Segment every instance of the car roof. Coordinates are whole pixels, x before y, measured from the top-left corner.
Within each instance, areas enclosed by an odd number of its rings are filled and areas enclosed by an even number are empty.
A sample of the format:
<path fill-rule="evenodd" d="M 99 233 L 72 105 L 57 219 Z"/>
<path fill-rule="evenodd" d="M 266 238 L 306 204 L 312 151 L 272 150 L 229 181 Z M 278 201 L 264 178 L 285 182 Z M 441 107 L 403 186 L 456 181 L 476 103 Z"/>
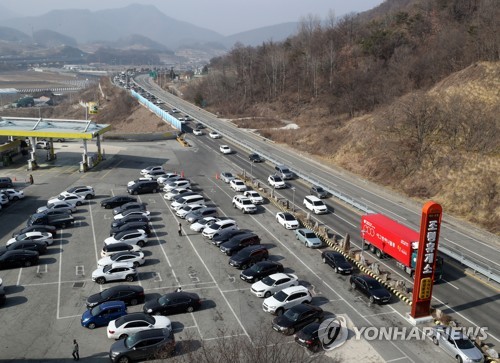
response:
<path fill-rule="evenodd" d="M 309 291 L 306 286 L 298 285 L 296 286 L 291 286 L 284 289 L 282 291 L 288 294 L 295 292 L 302 291 Z"/>
<path fill-rule="evenodd" d="M 169 336 L 171 332 L 167 329 L 163 328 L 160 329 L 153 329 L 143 330 L 135 333 L 134 336 L 138 339 L 143 339 L 161 336 Z"/>
<path fill-rule="evenodd" d="M 137 229 L 129 229 L 131 230 L 127 230 L 121 231 L 115 234 L 115 239 L 119 239 L 124 236 L 133 233 L 137 233 L 141 230 Z"/>
<path fill-rule="evenodd" d="M 301 231 L 305 233 L 314 233 L 314 231 L 310 229 L 306 228 L 300 228 L 295 231 Z"/>
<path fill-rule="evenodd" d="M 0 258 L 3 257 L 7 257 L 11 255 L 31 255 L 33 256 L 38 255 L 38 252 L 29 250 L 25 250 L 21 249 L 23 250 L 10 250 L 5 252 Z"/>
<path fill-rule="evenodd" d="M 126 243 L 120 242 L 118 243 L 116 243 L 108 245 L 104 245 L 103 249 L 106 251 L 112 251 L 121 250 L 123 249 L 130 250 L 132 249 L 132 245 Z"/>
<path fill-rule="evenodd" d="M 293 310 L 294 312 L 301 313 L 313 310 L 320 311 L 322 311 L 322 309 L 316 306 L 309 304 L 298 304 L 300 305 L 296 305 L 290 308 L 290 310 Z"/>
<path fill-rule="evenodd" d="M 102 291 L 101 293 L 107 290 L 114 292 L 129 290 L 130 291 L 131 290 L 137 292 L 139 292 L 144 291 L 143 287 L 136 285 L 116 285 L 118 286 L 114 286 Z"/>
<path fill-rule="evenodd" d="M 254 251 L 255 250 L 264 249 L 262 250 L 267 249 L 265 246 L 261 245 L 253 245 L 245 247 L 238 252 L 239 256 L 244 255 Z"/>
<path fill-rule="evenodd" d="M 173 292 L 165 294 L 164 296 L 168 297 L 169 299 L 177 297 L 188 297 L 194 300 L 199 299 L 199 297 L 196 293 L 181 291 L 179 292 Z"/>
<path fill-rule="evenodd" d="M 128 313 L 128 314 L 121 317 L 120 318 L 124 323 L 132 321 L 140 320 L 144 320 L 152 318 L 154 319 L 151 315 L 141 312 L 131 312 L 133 313 Z"/>
<path fill-rule="evenodd" d="M 99 305 L 102 308 L 100 309 L 105 308 L 119 306 L 124 307 L 125 305 L 126 304 L 122 301 L 116 300 L 112 300 L 114 301 L 107 301 Z"/>

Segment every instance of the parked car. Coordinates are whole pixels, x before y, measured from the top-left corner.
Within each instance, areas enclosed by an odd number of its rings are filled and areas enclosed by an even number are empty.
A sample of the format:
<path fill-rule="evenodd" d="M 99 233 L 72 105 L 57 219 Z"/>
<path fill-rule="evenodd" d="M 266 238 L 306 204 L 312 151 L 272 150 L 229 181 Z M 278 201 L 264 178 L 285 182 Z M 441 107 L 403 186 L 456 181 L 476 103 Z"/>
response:
<path fill-rule="evenodd" d="M 185 216 L 185 218 L 189 223 L 193 223 L 197 221 L 201 218 L 210 217 L 218 217 L 218 212 L 217 208 L 213 207 L 206 207 L 192 211 Z"/>
<path fill-rule="evenodd" d="M 146 206 L 144 203 L 138 202 L 130 202 L 122 205 L 113 209 L 113 215 L 117 215 L 125 212 L 131 210 L 139 210 L 143 211 L 146 210 Z"/>
<path fill-rule="evenodd" d="M 112 264 L 104 266 L 98 266 L 98 268 L 92 272 L 91 276 L 92 280 L 99 284 L 103 284 L 107 282 L 114 281 L 124 281 L 132 282 L 137 276 L 137 271 L 132 262 L 113 262 Z"/>
<path fill-rule="evenodd" d="M 372 277 L 365 275 L 352 275 L 350 278 L 350 283 L 353 290 L 358 290 L 369 298 L 370 303 L 376 303 L 380 304 L 389 302 L 391 298 L 391 294 L 386 288 L 381 285 L 379 281 Z"/>
<path fill-rule="evenodd" d="M 305 228 L 300 228 L 295 230 L 295 235 L 297 239 L 301 243 L 303 243 L 306 247 L 311 248 L 319 248 L 323 246 L 323 242 L 321 240 L 312 230 Z"/>
<path fill-rule="evenodd" d="M 320 322 L 323 318 L 324 314 L 322 308 L 308 304 L 300 304 L 291 308 L 281 315 L 273 319 L 272 328 L 277 331 L 286 335 L 292 335 L 296 331 L 301 329 L 312 322 Z"/>
<path fill-rule="evenodd" d="M 29 267 L 38 263 L 39 253 L 35 251 L 23 250 L 11 250 L 4 253 L 0 256 L 0 269 L 10 268 L 15 267 Z"/>
<path fill-rule="evenodd" d="M 11 178 L 9 177 L 0 177 L 0 188 L 11 188 L 13 187 L 13 183 Z"/>
<path fill-rule="evenodd" d="M 104 326 L 108 325 L 109 322 L 127 314 L 127 307 L 123 301 L 108 301 L 94 307 L 85 311 L 82 315 L 81 320 L 81 325 L 86 328 L 93 329 L 97 327 Z"/>
<path fill-rule="evenodd" d="M 308 303 L 312 303 L 312 298 L 311 294 L 307 288 L 303 286 L 299 285 L 289 287 L 277 292 L 273 295 L 269 297 L 264 300 L 262 306 L 264 311 L 273 314 L 278 315 L 282 315 L 286 310 L 291 308 L 299 304 Z"/>
<path fill-rule="evenodd" d="M 328 196 L 328 192 L 322 187 L 317 185 L 313 185 L 310 190 L 310 194 L 317 197 L 321 199 L 329 197 Z"/>
<path fill-rule="evenodd" d="M 321 324 L 317 322 L 314 322 L 307 325 L 295 334 L 295 342 L 304 347 L 314 352 L 319 350 L 322 345 L 322 341 L 323 337 L 326 339 L 327 329 L 322 329 L 320 333 L 320 326 Z"/>
<path fill-rule="evenodd" d="M 71 194 L 75 194 L 81 196 L 85 199 L 91 199 L 95 197 L 95 190 L 90 186 L 76 186 L 67 190 L 66 192 Z"/>
<path fill-rule="evenodd" d="M 106 209 L 109 209 L 121 206 L 122 205 L 131 202 L 137 202 L 137 199 L 133 197 L 126 195 L 119 195 L 109 198 L 105 199 L 101 201 L 100 205 Z"/>
<path fill-rule="evenodd" d="M 475 344 L 458 328 L 450 326 L 439 325 L 432 328 L 433 329 L 431 337 L 434 343 L 435 344 L 441 346 L 446 353 L 455 358 L 457 362 L 484 362 L 484 356 L 481 350 L 475 346 Z"/>
<path fill-rule="evenodd" d="M 211 241 L 212 244 L 217 246 L 218 248 L 222 244 L 228 241 L 235 236 L 244 234 L 251 233 L 251 231 L 246 229 L 241 230 L 239 229 L 224 229 L 214 234 Z"/>
<path fill-rule="evenodd" d="M 87 298 L 86 303 L 87 308 L 93 307 L 97 305 L 101 304 L 107 301 L 112 301 L 117 300 L 125 302 L 125 304 L 130 305 L 136 305 L 139 303 L 143 303 L 145 299 L 144 290 L 141 286 L 133 285 L 116 285 L 100 292 L 92 295 Z"/>
<path fill-rule="evenodd" d="M 191 188 L 191 183 L 190 181 L 185 179 L 181 179 L 181 180 L 172 181 L 164 185 L 163 190 L 164 192 L 168 193 L 173 190 L 179 188 Z"/>
<path fill-rule="evenodd" d="M 109 237 L 104 240 L 104 244 L 107 245 L 118 243 L 125 243 L 133 245 L 137 245 L 142 248 L 147 242 L 147 236 L 144 230 L 136 230 L 134 231 L 126 231 L 118 233 L 113 236 Z"/>
<path fill-rule="evenodd" d="M 220 219 L 213 217 L 203 217 L 205 218 L 201 218 L 195 222 L 191 224 L 190 229 L 196 232 L 202 232 L 202 231 L 207 225 L 208 224 L 212 224 L 218 222 Z"/>
<path fill-rule="evenodd" d="M 264 203 L 264 198 L 257 192 L 253 190 L 248 190 L 244 192 L 243 195 L 251 200 L 254 205 L 259 205 Z"/>
<path fill-rule="evenodd" d="M 20 241 L 36 241 L 43 242 L 47 245 L 51 245 L 53 242 L 53 238 L 51 233 L 47 232 L 26 232 L 28 233 L 21 234 L 17 236 L 14 238 L 9 239 L 6 244 L 8 246 L 13 243 Z"/>
<path fill-rule="evenodd" d="M 157 181 L 159 185 L 163 185 L 177 180 L 183 179 L 185 178 L 181 176 L 174 172 L 168 172 L 158 178 Z"/>
<path fill-rule="evenodd" d="M 140 194 L 151 193 L 155 193 L 160 190 L 160 186 L 158 184 L 156 180 L 151 180 L 149 181 L 141 181 L 131 186 L 127 187 L 127 193 L 135 195 Z"/>
<path fill-rule="evenodd" d="M 46 206 L 39 207 L 36 211 L 36 213 L 44 213 L 49 214 L 50 211 L 63 211 L 66 213 L 72 213 L 77 211 L 77 207 L 73 204 L 63 201 L 62 201 L 58 203 L 47 204 Z"/>
<path fill-rule="evenodd" d="M 156 180 L 156 181 L 161 177 L 163 177 L 167 175 L 167 173 L 163 170 L 155 170 L 157 171 L 152 171 L 144 175 L 144 177 L 149 178 L 151 178 L 151 180 Z"/>
<path fill-rule="evenodd" d="M 64 192 L 59 195 L 59 196 L 49 199 L 47 204 L 57 203 L 59 201 L 64 201 L 72 204 L 77 206 L 81 206 L 84 202 L 85 201 L 84 197 L 81 196 L 76 194 Z"/>
<path fill-rule="evenodd" d="M 222 172 L 220 175 L 221 180 L 225 182 L 226 183 L 231 183 L 229 182 L 235 178 L 232 173 L 228 172 Z"/>
<path fill-rule="evenodd" d="M 204 228 L 202 234 L 205 238 L 212 239 L 214 235 L 214 234 L 222 230 L 231 229 L 239 229 L 237 224 L 236 221 L 229 219 L 225 219 L 209 225 Z"/>
<path fill-rule="evenodd" d="M 39 253 L 39 255 L 45 254 L 47 250 L 47 245 L 45 242 L 37 241 L 32 241 L 29 240 L 25 241 L 21 241 L 15 242 L 7 246 L 1 246 L 0 249 L 0 255 L 3 254 L 8 251 L 13 250 L 28 250 L 35 251 Z"/>
<path fill-rule="evenodd" d="M 249 155 L 249 160 L 254 163 L 259 163 L 264 161 L 264 160 L 259 154 L 253 153 Z"/>
<path fill-rule="evenodd" d="M 57 229 L 53 226 L 49 225 L 33 225 L 31 226 L 22 228 L 22 229 L 17 232 L 13 232 L 12 237 L 14 238 L 19 235 L 22 234 L 29 232 L 36 232 L 34 231 L 41 232 L 46 232 L 51 233 L 53 238 L 56 236 Z"/>
<path fill-rule="evenodd" d="M 142 251 L 141 247 L 140 247 L 136 245 L 132 245 L 125 243 L 117 243 L 115 244 L 107 245 L 103 245 L 103 247 L 101 251 L 101 257 L 104 257 L 111 256 L 117 253 L 122 252 L 140 252 Z"/>
<path fill-rule="evenodd" d="M 286 183 L 284 181 L 280 176 L 274 175 L 270 175 L 268 178 L 268 184 L 272 187 L 276 189 L 282 189 L 287 187 Z"/>
<path fill-rule="evenodd" d="M 227 145 L 220 145 L 220 152 L 223 154 L 231 154 L 232 152 L 231 148 Z"/>
<path fill-rule="evenodd" d="M 133 222 L 139 222 L 150 223 L 149 218 L 145 216 L 132 215 L 121 219 L 119 220 L 114 220 L 111 224 L 111 228 L 119 227 L 127 224 Z"/>
<path fill-rule="evenodd" d="M 114 254 L 110 256 L 102 257 L 104 258 L 99 259 L 97 263 L 98 267 L 103 267 L 114 263 L 121 262 L 128 262 L 132 263 L 135 268 L 145 263 L 145 256 L 143 252 L 127 251 L 123 251 Z"/>
<path fill-rule="evenodd" d="M 220 249 L 222 253 L 226 254 L 227 256 L 231 256 L 247 246 L 258 245 L 260 244 L 260 239 L 254 232 L 248 232 L 250 233 L 241 234 L 233 237 L 228 241 L 220 245 Z"/>
<path fill-rule="evenodd" d="M 322 254 L 322 259 L 324 263 L 332 267 L 336 273 L 346 274 L 350 274 L 353 272 L 353 268 L 352 264 L 347 261 L 345 257 L 341 253 L 332 251 L 324 251 Z"/>
<path fill-rule="evenodd" d="M 169 315 L 187 312 L 192 312 L 201 306 L 201 301 L 198 295 L 194 293 L 180 291 L 182 292 L 174 292 L 163 295 L 156 299 L 147 301 L 144 305 L 143 310 L 146 313 L 154 315 Z"/>
<path fill-rule="evenodd" d="M 163 359 L 174 355 L 175 351 L 175 340 L 173 332 L 169 329 L 150 329 L 137 332 L 124 339 L 120 339 L 111 345 L 109 355 L 112 363 L 128 363 L 134 361 L 140 361 L 148 359 L 152 357 L 156 359 Z"/>
<path fill-rule="evenodd" d="M 189 188 L 182 187 L 178 187 L 169 191 L 168 193 L 164 194 L 164 199 L 171 201 L 173 200 L 175 196 L 181 196 L 187 193 L 189 193 L 193 191 Z"/>
<path fill-rule="evenodd" d="M 131 210 L 127 210 L 121 213 L 114 215 L 113 219 L 115 220 L 119 220 L 130 216 L 143 216 L 149 219 L 150 217 L 150 211 L 146 210 L 133 209 Z"/>
<path fill-rule="evenodd" d="M 8 189 L 4 189 L 0 190 L 0 193 L 2 193 L 6 195 L 10 201 L 16 201 L 24 198 L 24 192 L 21 190 L 19 190 L 10 188 Z"/>
<path fill-rule="evenodd" d="M 251 291 L 254 295 L 258 297 L 262 297 L 266 298 L 283 289 L 288 287 L 295 286 L 299 285 L 298 277 L 296 275 L 288 273 L 277 273 L 265 277 L 261 280 L 254 283 L 251 287 Z"/>
<path fill-rule="evenodd" d="M 141 182 L 146 181 L 153 181 L 153 178 L 151 177 L 140 177 L 140 178 L 130 181 L 127 184 L 127 188 L 131 187 Z"/>
<path fill-rule="evenodd" d="M 276 215 L 276 221 L 281 225 L 287 229 L 295 229 L 299 227 L 300 225 L 299 221 L 296 219 L 294 215 L 288 212 L 278 212 Z"/>
<path fill-rule="evenodd" d="M 172 331 L 171 321 L 168 317 L 162 316 L 154 316 L 141 312 L 135 312 L 120 317 L 115 320 L 109 321 L 107 329 L 107 337 L 110 339 L 124 339 L 131 335 L 143 330 L 158 329 L 167 329 Z"/>
<path fill-rule="evenodd" d="M 261 245 L 257 245 L 253 246 L 249 246 L 244 248 L 234 255 L 229 259 L 228 263 L 232 266 L 239 269 L 245 269 L 254 264 L 258 262 L 263 260 L 267 260 L 269 255 L 267 248 Z"/>
<path fill-rule="evenodd" d="M 149 166 L 141 170 L 140 173 L 141 175 L 145 175 L 151 172 L 156 171 L 164 171 L 163 166 L 157 165 L 155 166 Z"/>
<path fill-rule="evenodd" d="M 128 222 L 125 224 L 110 229 L 110 236 L 112 236 L 118 233 L 127 231 L 136 230 L 143 230 L 146 234 L 146 235 L 150 236 L 152 232 L 150 223 L 147 221 L 140 221 L 136 222 Z"/>
<path fill-rule="evenodd" d="M 184 219 L 189 213 L 202 209 L 206 207 L 206 205 L 202 204 L 197 204 L 189 205 L 189 204 L 177 210 L 175 214 L 180 218 Z"/>
<path fill-rule="evenodd" d="M 240 278 L 244 281 L 252 283 L 265 277 L 277 273 L 281 273 L 285 270 L 281 263 L 273 261 L 261 261 L 244 270 L 240 274 Z"/>

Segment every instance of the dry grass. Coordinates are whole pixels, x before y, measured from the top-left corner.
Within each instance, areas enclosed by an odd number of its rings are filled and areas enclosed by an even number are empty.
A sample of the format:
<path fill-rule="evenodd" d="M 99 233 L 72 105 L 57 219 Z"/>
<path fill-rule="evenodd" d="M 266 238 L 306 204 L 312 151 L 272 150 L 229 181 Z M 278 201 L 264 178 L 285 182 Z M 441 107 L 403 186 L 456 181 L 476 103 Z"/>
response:
<path fill-rule="evenodd" d="M 277 128 L 281 127 L 286 126 L 286 123 L 278 119 L 266 117 L 250 117 L 252 118 L 247 118 L 233 119 L 231 120 L 233 124 L 235 124 L 238 128 L 257 129 Z"/>

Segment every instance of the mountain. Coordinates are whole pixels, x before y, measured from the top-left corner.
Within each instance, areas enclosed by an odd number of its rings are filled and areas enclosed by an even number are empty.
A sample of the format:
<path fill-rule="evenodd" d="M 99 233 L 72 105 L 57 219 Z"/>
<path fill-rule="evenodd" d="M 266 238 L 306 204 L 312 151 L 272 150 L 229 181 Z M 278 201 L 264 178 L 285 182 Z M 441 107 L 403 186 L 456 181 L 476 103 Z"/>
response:
<path fill-rule="evenodd" d="M 45 29 L 34 32 L 33 37 L 34 41 L 40 45 L 47 47 L 56 47 L 60 46 L 65 45 L 73 47 L 77 47 L 77 43 L 75 39 L 71 37 L 62 34 L 58 32 L 46 29 Z"/>
<path fill-rule="evenodd" d="M 115 48 L 124 49 L 130 49 L 141 50 L 146 49 L 153 50 L 174 53 L 164 45 L 158 42 L 154 41 L 147 37 L 142 35 L 136 34 L 132 34 L 121 38 L 112 44 Z"/>
<path fill-rule="evenodd" d="M 275 42 L 282 41 L 298 32 L 299 23 L 295 22 L 289 22 L 276 25 L 264 27 L 231 35 L 225 37 L 223 43 L 226 47 L 231 48 L 234 44 L 238 42 L 248 46 L 257 46 L 267 41 L 271 41 Z"/>
<path fill-rule="evenodd" d="M 19 17 L 19 14 L 16 13 L 12 11 L 4 6 L 0 5 L 0 21 L 2 21 L 13 18 Z"/>
<path fill-rule="evenodd" d="M 0 39 L 1 41 L 12 42 L 22 43 L 27 44 L 32 42 L 31 37 L 21 31 L 18 30 L 13 28 L 2 26 L 0 26 Z"/>

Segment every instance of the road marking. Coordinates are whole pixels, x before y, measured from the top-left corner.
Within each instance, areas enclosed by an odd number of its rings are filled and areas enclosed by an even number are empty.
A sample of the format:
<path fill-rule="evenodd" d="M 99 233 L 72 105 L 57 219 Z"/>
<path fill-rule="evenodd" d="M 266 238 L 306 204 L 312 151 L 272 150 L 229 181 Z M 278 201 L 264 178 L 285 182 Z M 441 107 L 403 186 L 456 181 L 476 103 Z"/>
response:
<path fill-rule="evenodd" d="M 20 284 L 21 275 L 23 268 L 21 267 L 19 271 L 17 280 L 16 285 L 17 286 L 21 285 Z"/>
<path fill-rule="evenodd" d="M 42 274 L 47 273 L 47 264 L 43 264 L 45 265 L 38 265 L 37 268 L 37 274 Z M 43 272 L 41 268 L 39 267 L 43 266 L 44 267 L 43 270 Z"/>
<path fill-rule="evenodd" d="M 103 179 L 120 164 L 125 160 L 122 160 L 124 159 L 120 160 L 113 166 L 111 167 L 110 165 L 110 169 L 105 173 L 103 175 L 100 179 Z"/>
<path fill-rule="evenodd" d="M 153 281 L 158 282 L 162 282 L 162 280 L 161 276 L 159 272 L 155 272 L 151 273 L 153 274 Z"/>
<path fill-rule="evenodd" d="M 203 339 L 203 336 L 199 327 L 199 325 L 198 325 L 193 313 L 190 313 L 190 314 L 192 317 L 195 325 L 199 333 L 201 339 Z"/>
<path fill-rule="evenodd" d="M 454 288 L 458 290 L 459 290 L 459 288 L 450 282 L 446 280 L 443 278 L 441 280 L 452 286 Z"/>
<path fill-rule="evenodd" d="M 81 315 L 70 315 L 72 316 L 68 316 L 58 317 L 59 321 L 61 319 L 66 319 L 70 318 L 81 317 Z"/>
<path fill-rule="evenodd" d="M 202 340 L 207 341 L 209 341 L 219 339 L 223 339 L 235 337 L 241 336 L 245 336 L 245 334 L 236 334 L 232 335 L 229 335 L 221 336 L 210 338 L 202 338 Z"/>
<path fill-rule="evenodd" d="M 193 283 L 197 283 L 201 280 L 197 277 L 197 274 L 195 273 L 192 273 L 188 274 L 188 275 L 192 281 Z"/>
<path fill-rule="evenodd" d="M 365 318 L 379 316 L 381 315 L 394 314 L 394 311 L 388 311 L 390 312 L 385 312 L 373 314 L 364 315 L 363 317 Z"/>
<path fill-rule="evenodd" d="M 221 290 L 222 293 L 236 292 L 243 291 L 249 291 L 249 288 L 241 288 L 239 289 L 235 289 L 225 290 Z"/>
<path fill-rule="evenodd" d="M 462 246 L 447 238 L 443 238 L 447 241 L 457 246 L 461 249 L 467 250 L 469 252 L 480 257 L 485 260 L 495 265 L 500 266 L 500 264 L 479 254 L 463 246 Z"/>
<path fill-rule="evenodd" d="M 84 276 L 85 272 L 84 274 L 84 266 L 82 265 L 76 265 L 75 268 L 75 274 L 78 276 Z"/>
<path fill-rule="evenodd" d="M 61 277 L 62 261 L 62 257 L 63 253 L 61 252 L 59 256 L 59 264 L 58 279 L 57 306 L 56 312 L 57 314 L 56 319 L 60 319 L 60 309 L 61 289 Z M 61 251 L 63 251 L 62 238 L 63 229 L 61 229 L 60 238 L 59 237 L 60 243 L 60 247 Z"/>

